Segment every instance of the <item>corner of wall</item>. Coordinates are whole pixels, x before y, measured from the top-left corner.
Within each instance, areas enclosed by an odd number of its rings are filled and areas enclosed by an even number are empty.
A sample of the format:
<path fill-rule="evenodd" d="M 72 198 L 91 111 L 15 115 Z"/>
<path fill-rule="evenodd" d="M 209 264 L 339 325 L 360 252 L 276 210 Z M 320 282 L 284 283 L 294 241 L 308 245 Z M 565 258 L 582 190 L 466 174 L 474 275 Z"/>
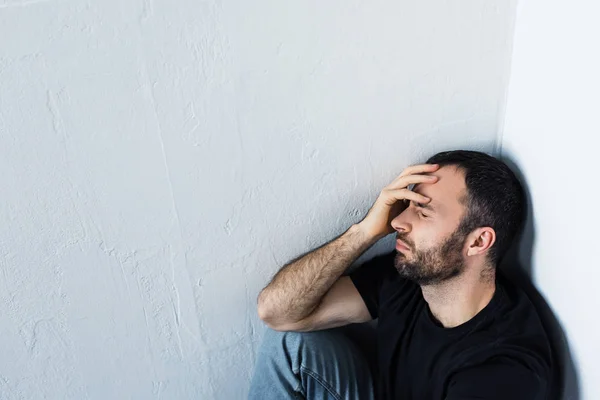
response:
<path fill-rule="evenodd" d="M 498 119 L 496 135 L 496 141 L 494 147 L 494 156 L 501 157 L 503 153 L 503 145 L 507 108 L 509 97 L 512 72 L 512 62 L 514 51 L 514 47 L 518 14 L 518 0 L 513 0 L 511 6 L 513 10 L 513 17 L 510 21 L 509 31 L 513 34 L 507 38 L 507 50 L 508 56 L 505 60 L 505 69 L 504 82 L 503 86 L 504 88 L 502 96 L 498 104 Z"/>

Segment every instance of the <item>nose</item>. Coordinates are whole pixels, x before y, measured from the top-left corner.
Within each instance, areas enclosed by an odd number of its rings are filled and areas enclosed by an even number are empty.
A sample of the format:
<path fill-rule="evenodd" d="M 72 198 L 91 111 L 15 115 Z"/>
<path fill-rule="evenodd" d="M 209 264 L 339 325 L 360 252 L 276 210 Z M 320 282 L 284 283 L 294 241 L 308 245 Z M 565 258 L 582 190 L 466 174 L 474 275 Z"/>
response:
<path fill-rule="evenodd" d="M 401 213 L 391 221 L 391 225 L 397 232 L 402 233 L 408 233 L 412 230 L 412 226 L 408 220 L 408 216 L 406 210 L 405 211 Z"/>

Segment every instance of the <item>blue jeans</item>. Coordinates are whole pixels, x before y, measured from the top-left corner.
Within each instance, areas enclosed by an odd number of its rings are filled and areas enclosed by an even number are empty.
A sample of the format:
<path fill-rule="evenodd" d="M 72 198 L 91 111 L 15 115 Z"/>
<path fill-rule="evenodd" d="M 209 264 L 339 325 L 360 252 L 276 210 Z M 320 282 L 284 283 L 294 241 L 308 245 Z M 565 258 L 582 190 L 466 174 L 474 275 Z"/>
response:
<path fill-rule="evenodd" d="M 349 336 L 347 327 L 343 327 L 311 332 L 280 332 L 267 328 L 258 354 L 256 368 L 250 385 L 249 400 L 322 399 L 351 399 L 370 400 L 374 399 L 374 383 L 372 378 L 375 374 L 373 360 L 366 356 L 360 344 Z"/>

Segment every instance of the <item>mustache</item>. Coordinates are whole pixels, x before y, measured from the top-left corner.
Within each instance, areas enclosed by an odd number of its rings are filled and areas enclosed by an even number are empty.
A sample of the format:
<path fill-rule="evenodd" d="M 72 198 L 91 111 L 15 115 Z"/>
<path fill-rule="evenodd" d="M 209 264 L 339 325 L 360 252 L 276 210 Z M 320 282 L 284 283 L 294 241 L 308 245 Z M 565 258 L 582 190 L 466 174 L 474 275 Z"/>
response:
<path fill-rule="evenodd" d="M 414 243 L 405 235 L 407 234 L 397 234 L 396 237 L 400 240 L 407 244 L 410 247 L 408 248 L 414 249 Z"/>

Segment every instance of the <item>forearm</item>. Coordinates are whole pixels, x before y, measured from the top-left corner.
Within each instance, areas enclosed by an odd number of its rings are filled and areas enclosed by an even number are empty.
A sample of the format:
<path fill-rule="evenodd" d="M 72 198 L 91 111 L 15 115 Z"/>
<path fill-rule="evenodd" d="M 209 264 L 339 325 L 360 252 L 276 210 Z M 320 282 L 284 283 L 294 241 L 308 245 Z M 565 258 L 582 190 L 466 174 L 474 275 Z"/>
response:
<path fill-rule="evenodd" d="M 322 298 L 336 281 L 352 263 L 378 239 L 370 236 L 364 232 L 359 225 L 355 224 L 337 238 L 305 255 L 285 265 L 273 278 L 269 285 L 262 290 L 258 299 L 258 306 L 261 319 L 273 322 L 295 322 L 303 319 L 310 315 L 319 304 Z"/>

